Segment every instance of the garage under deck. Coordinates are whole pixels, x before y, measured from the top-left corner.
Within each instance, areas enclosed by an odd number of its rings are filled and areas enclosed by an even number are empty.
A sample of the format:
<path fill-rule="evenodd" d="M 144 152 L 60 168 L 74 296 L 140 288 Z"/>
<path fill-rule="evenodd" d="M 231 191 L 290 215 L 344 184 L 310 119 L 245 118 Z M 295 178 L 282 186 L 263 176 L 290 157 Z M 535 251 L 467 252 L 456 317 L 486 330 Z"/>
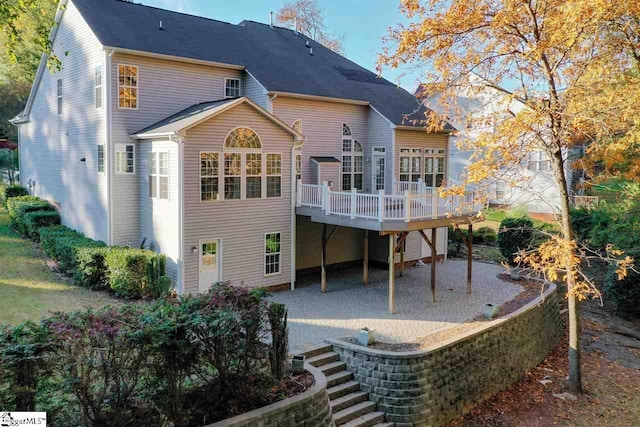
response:
<path fill-rule="evenodd" d="M 473 192 L 452 196 L 442 197 L 433 189 L 415 194 L 407 190 L 401 195 L 379 193 L 373 194 L 333 191 L 326 182 L 321 185 L 309 185 L 298 182 L 296 210 L 296 214 L 310 217 L 311 221 L 321 224 L 321 292 L 327 292 L 326 268 L 327 252 L 327 244 L 338 227 L 347 227 L 364 230 L 362 282 L 367 286 L 369 274 L 369 231 L 376 231 L 382 236 L 388 236 L 388 273 L 389 313 L 396 313 L 396 291 L 395 286 L 396 254 L 399 254 L 399 274 L 404 275 L 405 262 L 404 257 L 404 242 L 410 232 L 417 232 L 432 250 L 430 284 L 433 302 L 436 303 L 436 270 L 437 250 L 436 232 L 438 228 L 451 226 L 466 242 L 468 254 L 467 265 L 467 293 L 472 293 L 472 246 L 473 224 L 484 220 L 480 212 L 484 206 L 479 197 Z M 459 228 L 460 224 L 468 226 L 468 235 L 464 236 Z"/>

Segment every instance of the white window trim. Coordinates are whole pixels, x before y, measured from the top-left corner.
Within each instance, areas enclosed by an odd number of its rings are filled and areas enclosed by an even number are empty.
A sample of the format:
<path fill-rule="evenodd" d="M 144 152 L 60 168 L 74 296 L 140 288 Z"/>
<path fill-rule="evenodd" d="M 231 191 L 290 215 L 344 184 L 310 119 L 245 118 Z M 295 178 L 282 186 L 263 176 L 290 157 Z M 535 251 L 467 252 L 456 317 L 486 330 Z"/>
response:
<path fill-rule="evenodd" d="M 224 93 L 224 99 L 227 99 L 238 98 L 242 96 L 242 81 L 240 78 L 236 77 L 225 77 L 224 80 L 224 89 L 223 87 Z M 227 86 L 227 82 L 230 80 L 234 80 L 238 81 L 238 96 L 227 96 L 227 90 L 226 92 Z"/>
<path fill-rule="evenodd" d="M 221 168 L 221 159 L 223 159 L 223 152 L 217 151 L 201 150 L 203 151 L 199 151 L 198 160 L 199 180 L 198 185 L 201 186 L 202 178 L 203 178 L 201 166 L 201 157 L 203 153 L 213 153 L 218 154 L 218 176 L 217 174 L 218 182 L 218 198 L 210 200 L 202 200 L 202 191 L 200 186 L 199 197 L 200 203 L 213 203 L 218 202 L 224 200 L 224 192 L 222 187 L 223 183 L 224 174 Z M 209 176 L 208 175 L 204 177 L 215 177 L 215 175 Z"/>
<path fill-rule="evenodd" d="M 211 243 L 215 242 L 217 244 L 216 253 L 217 257 L 218 277 L 218 282 L 223 282 L 223 270 L 222 266 L 223 254 L 223 238 L 212 238 L 210 239 L 200 239 L 198 242 L 198 252 L 197 250 L 199 273 L 202 268 L 202 247 L 204 243 Z M 200 292 L 200 278 L 198 275 L 198 289 Z"/>
<path fill-rule="evenodd" d="M 276 152 L 269 152 L 263 154 L 263 163 L 264 167 L 263 180 L 263 194 L 265 199 L 280 199 L 283 197 L 284 189 L 283 175 L 284 163 L 284 157 L 282 153 Z M 280 174 L 268 174 L 267 165 L 268 165 L 267 161 L 268 155 L 280 155 Z M 268 177 L 275 177 L 280 176 L 280 196 L 268 196 L 267 186 L 268 184 Z"/>
<path fill-rule="evenodd" d="M 116 98 L 118 109 L 123 110 L 138 110 L 140 103 L 140 69 L 138 65 L 127 64 L 123 63 L 117 63 L 116 66 L 116 73 L 117 85 Z M 119 90 L 121 86 L 120 83 L 120 66 L 135 67 L 137 71 L 136 75 L 137 77 L 136 94 L 136 108 L 130 107 L 121 107 L 119 100 Z"/>
<path fill-rule="evenodd" d="M 104 103 L 105 97 L 103 92 L 104 82 L 104 75 L 102 62 L 94 67 L 94 107 L 97 109 L 101 109 L 104 107 Z M 99 68 L 100 70 L 100 84 L 98 85 L 96 81 L 96 75 Z M 97 99 L 96 94 L 98 89 L 100 94 L 100 106 L 97 106 Z"/>
<path fill-rule="evenodd" d="M 63 115 L 64 109 L 63 98 L 64 100 L 64 86 L 63 79 L 59 77 L 56 81 L 56 101 L 57 115 Z"/>
<path fill-rule="evenodd" d="M 263 273 L 264 277 L 268 277 L 280 275 L 282 274 L 282 245 L 283 243 L 282 232 L 278 231 L 274 231 L 270 232 L 264 233 L 263 240 Z M 266 251 L 266 244 L 267 236 L 271 234 L 280 234 L 280 251 L 276 253 L 279 255 L 278 272 L 271 273 L 267 274 L 266 272 L 267 260 L 267 255 L 272 255 L 275 253 L 268 254 Z"/>
<path fill-rule="evenodd" d="M 364 167 L 365 169 L 364 160 L 364 147 L 360 141 L 355 136 L 351 126 L 347 122 L 342 122 L 340 131 L 341 133 L 341 160 L 339 177 L 340 177 L 339 187 L 340 191 L 349 191 L 353 188 L 355 188 L 355 178 L 356 174 L 362 175 L 362 189 L 357 191 L 363 191 L 365 187 L 364 176 L 365 178 Z M 351 163 L 350 172 L 344 172 L 343 168 L 345 156 L 349 156 L 351 159 Z M 357 156 L 362 158 L 362 172 L 355 172 L 355 157 Z M 346 174 L 350 175 L 350 189 L 346 190 L 343 188 L 344 176 Z M 344 143 L 348 139 L 350 142 L 350 151 L 344 151 Z M 344 129 L 345 125 L 349 128 L 350 135 L 344 135 Z M 355 148 L 356 142 L 360 145 L 362 151 L 356 151 Z"/>
<path fill-rule="evenodd" d="M 371 188 L 372 192 L 376 192 L 376 180 L 375 169 L 376 165 L 375 163 L 375 159 L 380 157 L 384 159 L 384 165 L 383 188 L 380 190 L 386 190 L 386 180 L 388 171 L 387 169 L 386 146 L 372 146 L 371 167 Z M 376 152 L 376 150 L 382 150 L 382 152 Z"/>
<path fill-rule="evenodd" d="M 148 169 L 148 180 L 155 179 L 156 181 L 157 195 L 153 197 L 150 193 L 150 186 L 148 196 L 152 199 L 170 201 L 170 164 L 169 151 L 165 150 L 152 150 L 148 152 L 149 156 L 148 160 L 150 163 L 151 154 L 155 154 L 156 168 L 156 172 L 153 176 L 151 173 L 151 165 L 149 162 Z M 167 168 L 168 170 L 166 175 L 160 173 L 160 154 L 166 154 L 167 158 Z M 168 186 L 167 193 L 167 197 L 160 197 L 161 192 L 160 189 L 160 177 L 166 177 Z"/>
<path fill-rule="evenodd" d="M 96 165 L 97 173 L 101 175 L 105 175 L 107 166 L 106 157 L 106 149 L 105 144 L 97 144 L 96 153 Z M 102 147 L 102 161 L 103 159 L 102 171 L 100 171 L 100 153 L 99 155 L 100 148 L 98 147 Z"/>
<path fill-rule="evenodd" d="M 136 150 L 134 144 L 116 144 L 115 155 L 115 169 L 117 175 L 136 175 Z M 126 148 L 129 146 L 133 147 L 133 172 L 128 172 L 118 171 L 118 167 L 117 156 L 119 152 L 124 152 L 126 155 Z"/>

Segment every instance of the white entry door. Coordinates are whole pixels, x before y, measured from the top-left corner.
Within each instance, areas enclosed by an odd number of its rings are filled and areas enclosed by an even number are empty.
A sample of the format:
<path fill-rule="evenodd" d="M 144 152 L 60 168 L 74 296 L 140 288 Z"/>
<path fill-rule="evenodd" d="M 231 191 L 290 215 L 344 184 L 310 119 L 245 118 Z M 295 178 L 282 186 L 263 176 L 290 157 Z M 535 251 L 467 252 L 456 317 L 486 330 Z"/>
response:
<path fill-rule="evenodd" d="M 219 240 L 214 240 L 212 241 L 200 241 L 199 281 L 199 291 L 204 292 L 208 291 L 212 285 L 220 280 L 220 251 L 221 249 Z"/>
<path fill-rule="evenodd" d="M 373 184 L 372 188 L 374 192 L 385 189 L 385 147 L 374 147 L 373 152 L 373 172 L 372 176 L 373 180 Z"/>

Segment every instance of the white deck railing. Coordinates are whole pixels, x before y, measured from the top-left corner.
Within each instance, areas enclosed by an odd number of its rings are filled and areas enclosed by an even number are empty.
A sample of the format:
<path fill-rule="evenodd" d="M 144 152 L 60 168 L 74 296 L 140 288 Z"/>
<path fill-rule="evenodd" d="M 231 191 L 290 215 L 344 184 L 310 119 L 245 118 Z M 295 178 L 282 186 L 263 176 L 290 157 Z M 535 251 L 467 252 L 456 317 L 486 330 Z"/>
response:
<path fill-rule="evenodd" d="M 455 216 L 472 214 L 482 209 L 484 205 L 474 192 L 468 192 L 460 196 L 450 196 L 442 197 L 430 188 L 420 194 L 412 194 L 408 187 L 403 194 L 386 194 L 381 190 L 377 194 L 359 193 L 354 189 L 348 192 L 331 190 L 326 182 L 321 185 L 303 184 L 298 180 L 297 189 L 297 206 L 319 208 L 327 215 L 338 215 L 353 218 L 372 219 L 381 221 L 388 220 L 402 220 L 406 221 L 432 219 L 449 215 Z"/>
<path fill-rule="evenodd" d="M 433 194 L 433 187 L 427 187 L 421 179 L 415 182 L 403 181 L 393 181 L 392 194 L 397 195 L 403 195 L 407 190 L 411 195 L 426 194 Z"/>
<path fill-rule="evenodd" d="M 586 196 L 574 195 L 570 197 L 570 202 L 572 207 L 579 208 L 584 208 L 589 209 L 593 208 L 597 206 L 599 202 L 599 196 Z"/>

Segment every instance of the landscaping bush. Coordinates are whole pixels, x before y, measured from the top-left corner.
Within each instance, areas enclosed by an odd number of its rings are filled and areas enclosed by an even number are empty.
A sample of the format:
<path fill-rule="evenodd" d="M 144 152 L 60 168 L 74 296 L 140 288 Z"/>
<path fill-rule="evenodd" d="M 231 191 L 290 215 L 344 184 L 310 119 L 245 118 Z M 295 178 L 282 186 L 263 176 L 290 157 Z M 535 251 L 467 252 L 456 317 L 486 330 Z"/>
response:
<path fill-rule="evenodd" d="M 28 190 L 20 185 L 9 185 L 2 188 L 2 194 L 0 194 L 0 198 L 2 203 L 2 206 L 5 210 L 7 207 L 7 203 L 10 198 L 22 196 L 28 196 Z"/>
<path fill-rule="evenodd" d="M 629 319 L 640 318 L 640 274 L 633 271 L 628 271 L 628 276 L 621 280 L 618 280 L 615 270 L 615 266 L 610 266 L 607 275 L 605 283 L 605 295 L 613 304 L 615 312 L 621 317 Z M 636 253 L 635 259 L 639 259 L 640 253 Z"/>
<path fill-rule="evenodd" d="M 143 294 L 155 291 L 157 285 L 150 282 L 151 278 L 164 276 L 165 256 L 148 250 L 128 248 L 118 248 L 114 247 L 106 253 L 105 262 L 107 269 L 110 288 L 119 296 L 127 298 L 140 298 Z"/>
<path fill-rule="evenodd" d="M 59 214 L 55 211 L 32 211 L 24 214 L 22 222 L 26 230 L 26 234 L 35 241 L 39 241 L 39 228 L 48 227 L 55 225 L 59 225 L 61 220 Z"/>
<path fill-rule="evenodd" d="M 76 265 L 73 276 L 73 284 L 95 290 L 104 290 L 109 289 L 108 274 L 105 260 L 107 252 L 112 248 L 106 247 L 83 247 L 76 250 Z"/>
<path fill-rule="evenodd" d="M 28 233 L 27 227 L 25 223 L 25 213 L 37 211 L 55 211 L 55 207 L 51 205 L 48 201 L 43 200 L 34 196 L 20 196 L 11 198 L 7 203 L 8 211 L 12 226 L 20 233 L 24 235 Z"/>
<path fill-rule="evenodd" d="M 155 426 L 162 425 L 201 426 L 272 403 L 282 397 L 278 379 L 272 373 L 283 369 L 286 352 L 286 309 L 279 305 L 270 307 L 263 293 L 218 283 L 207 294 L 161 299 L 152 304 L 133 304 L 57 314 L 36 324 L 0 328 L 0 398 L 6 411 L 23 410 L 47 411 L 48 425 L 57 426 L 83 425 L 89 427 L 117 425 Z M 270 364 L 275 355 L 278 366 Z"/>
<path fill-rule="evenodd" d="M 515 218 L 507 217 L 500 223 L 500 231 L 498 235 L 498 245 L 503 256 L 513 263 L 515 257 L 518 251 L 527 248 L 531 244 L 533 236 L 533 222 L 527 217 L 517 217 Z"/>
<path fill-rule="evenodd" d="M 497 239 L 497 234 L 495 230 L 489 227 L 481 227 L 473 232 L 473 243 L 475 244 L 494 245 Z"/>
<path fill-rule="evenodd" d="M 102 242 L 87 238 L 83 234 L 64 226 L 54 226 L 40 229 L 40 238 L 42 247 L 46 254 L 53 259 L 58 262 L 61 270 L 67 272 L 74 272 L 76 268 L 76 255 L 78 250 L 82 248 L 103 247 L 106 245 Z"/>

